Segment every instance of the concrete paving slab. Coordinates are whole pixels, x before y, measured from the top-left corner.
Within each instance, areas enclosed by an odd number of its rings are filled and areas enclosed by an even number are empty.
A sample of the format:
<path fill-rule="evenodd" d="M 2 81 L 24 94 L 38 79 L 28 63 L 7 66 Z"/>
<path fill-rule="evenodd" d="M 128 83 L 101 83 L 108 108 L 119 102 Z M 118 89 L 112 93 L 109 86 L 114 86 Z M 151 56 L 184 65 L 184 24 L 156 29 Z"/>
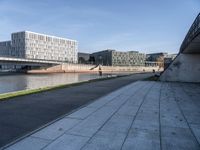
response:
<path fill-rule="evenodd" d="M 161 119 L 160 117 L 161 127 L 161 133 L 162 145 L 163 149 L 198 149 L 200 148 L 190 128 L 187 123 L 187 121 L 185 117 L 183 112 L 184 112 L 180 107 L 180 100 L 181 102 L 186 101 L 183 103 L 189 103 L 189 99 L 186 100 L 186 99 L 182 97 L 185 97 L 185 93 L 180 92 L 180 88 L 178 89 L 177 88 L 177 84 L 172 84 L 168 83 L 163 85 L 161 94 L 160 103 L 160 109 L 161 107 L 160 113 Z M 182 95 L 177 96 L 178 92 L 173 90 L 172 87 L 177 89 Z M 166 101 L 170 103 L 166 105 L 165 106 L 166 102 Z M 170 106 L 172 107 L 170 111 Z"/>
<path fill-rule="evenodd" d="M 49 139 L 50 142 L 40 149 L 54 150 L 67 149 L 78 150 L 82 149 L 87 150 L 97 150 L 104 149 L 119 150 L 117 149 L 130 150 L 134 149 L 143 150 L 186 150 L 190 149 L 199 150 L 200 146 L 199 142 L 200 138 L 200 125 L 198 121 L 200 117 L 199 111 L 193 103 L 198 100 L 194 98 L 190 99 L 192 92 L 188 88 L 190 84 L 186 84 L 187 93 L 180 87 L 186 85 L 181 83 L 149 82 L 140 81 L 136 83 L 131 84 L 95 101 L 91 104 L 65 117 L 59 121 L 24 139 L 33 138 L 41 139 L 42 140 Z M 178 93 L 174 92 L 174 88 L 183 93 L 179 96 Z M 15 144 L 24 145 L 23 140 Z M 69 123 L 70 119 L 77 121 Z M 58 130 L 61 128 L 66 130 L 60 131 Z M 189 108 L 185 107 L 188 103 Z M 14 148 L 13 144 L 10 148 Z M 68 122 L 64 119 L 69 119 Z"/>
<path fill-rule="evenodd" d="M 135 116 L 138 109 L 138 106 L 129 106 L 125 104 L 125 105 L 120 108 L 117 112 L 118 115 L 127 116 Z"/>
<path fill-rule="evenodd" d="M 87 107 L 83 107 L 85 108 L 78 109 L 80 110 L 73 113 L 66 117 L 72 118 L 79 119 L 84 119 L 94 112 L 95 110 L 96 112 L 97 108 Z"/>
<path fill-rule="evenodd" d="M 126 100 L 130 97 L 126 95 L 119 95 L 119 96 L 115 98 L 116 99 L 106 104 L 106 106 L 115 107 L 113 108 L 118 108 L 126 101 L 128 101 Z"/>
<path fill-rule="evenodd" d="M 162 98 L 160 101 L 160 110 L 162 113 L 163 114 L 181 114 L 181 113 L 178 107 L 177 106 L 177 105 L 174 99 L 169 101 L 170 100 L 165 100 L 170 98 Z"/>
<path fill-rule="evenodd" d="M 139 111 L 136 119 L 139 120 L 143 120 L 147 121 L 151 122 L 149 121 L 157 122 L 159 118 L 159 111 L 154 109 L 152 110 L 147 109 L 149 110 L 145 110 L 145 108 L 141 108 Z"/>
<path fill-rule="evenodd" d="M 142 138 L 127 138 L 127 139 L 122 149 L 123 150 L 160 150 L 160 146 L 158 141 L 154 141 L 153 139 L 151 140 L 146 140 Z"/>
<path fill-rule="evenodd" d="M 182 86 L 181 86 L 178 84 L 170 83 L 172 84 L 170 84 L 172 88 L 171 90 L 175 91 L 174 92 L 174 96 L 176 99 L 181 108 L 184 112 L 184 113 L 188 112 L 192 112 L 194 113 L 198 110 L 199 110 L 198 106 L 194 103 L 193 99 L 183 90 Z"/>
<path fill-rule="evenodd" d="M 129 96 L 125 95 L 120 95 L 113 100 L 109 102 L 103 107 L 102 106 L 102 104 L 98 104 L 103 108 L 100 109 L 94 113 L 89 117 L 82 122 L 77 126 L 70 130 L 69 133 L 72 134 L 84 136 L 88 136 L 90 137 L 102 126 L 109 117 L 111 117 L 114 112 L 129 98 Z M 134 86 L 132 87 L 137 89 L 138 88 L 142 86 L 137 87 L 137 88 Z M 92 104 L 88 106 L 86 107 L 91 107 Z M 131 93 L 134 94 L 134 93 L 135 92 Z"/>
<path fill-rule="evenodd" d="M 13 146 L 5 149 L 6 150 L 40 150 L 50 143 L 52 141 L 40 138 L 30 137 L 28 137 L 19 142 L 13 145 L 11 145 Z"/>
<path fill-rule="evenodd" d="M 35 137 L 46 139 L 53 140 L 55 139 L 66 132 L 68 130 L 76 125 L 80 122 L 80 120 L 68 118 L 64 118 L 60 120 L 39 131 L 32 135 L 30 136 Z"/>
<path fill-rule="evenodd" d="M 192 134 L 190 130 L 185 128 L 166 127 L 162 127 L 162 133 L 161 131 L 162 141 L 162 146 L 164 150 L 169 150 L 173 149 L 182 150 L 187 150 L 191 149 L 194 150 L 198 150 L 200 149 L 199 145 Z"/>
<path fill-rule="evenodd" d="M 182 115 L 172 114 L 174 115 L 169 114 L 168 116 L 168 114 L 164 115 L 164 114 L 162 115 L 160 121 L 161 119 L 161 125 L 175 127 L 188 128 L 188 126 L 183 116 Z"/>
<path fill-rule="evenodd" d="M 87 106 L 87 107 L 98 108 L 99 108 L 111 101 L 114 97 L 118 97 L 116 96 L 112 97 L 106 98 L 108 97 L 104 98 L 104 97 L 99 99 L 92 103 Z"/>
<path fill-rule="evenodd" d="M 154 121 L 149 122 L 148 120 L 140 120 L 136 119 L 133 124 L 131 128 L 148 129 L 146 130 L 158 130 L 159 128 L 159 124 L 158 119 L 156 122 Z"/>
<path fill-rule="evenodd" d="M 160 150 L 160 145 L 159 130 L 155 129 L 146 129 L 132 128 L 130 131 L 128 136 L 122 148 L 124 150 L 128 150 L 132 149 L 137 150 Z"/>
<path fill-rule="evenodd" d="M 191 130 L 192 128 L 194 135 L 195 133 L 195 136 L 199 143 L 200 143 L 200 124 L 191 124 Z"/>
<path fill-rule="evenodd" d="M 129 86 L 131 85 L 128 85 L 123 88 L 118 89 L 118 90 L 111 93 L 105 96 L 98 99 L 94 102 L 88 105 L 87 107 L 99 108 L 106 104 L 110 102 L 115 98 L 122 95 L 120 94 L 122 93 L 131 87 Z M 137 83 L 132 83 L 135 85 L 139 84 L 136 82 Z"/>
<path fill-rule="evenodd" d="M 126 135 L 126 134 L 121 133 L 117 132 L 113 132 L 99 131 L 83 148 L 83 150 L 120 150 Z"/>
<path fill-rule="evenodd" d="M 81 148 L 89 139 L 88 137 L 77 136 L 68 134 L 65 134 L 63 135 L 56 140 L 54 141 L 45 148 L 43 149 L 46 150 L 76 150 Z"/>
<path fill-rule="evenodd" d="M 137 90 L 137 95 L 135 95 L 129 98 L 126 104 L 124 105 L 130 106 L 134 106 L 132 107 L 136 106 L 136 107 L 140 106 L 143 100 L 143 97 L 147 94 L 145 93 L 149 91 L 149 88 L 153 87 L 152 86 L 152 82 L 151 82 L 147 84 L 138 91 Z M 143 81 L 142 83 L 144 83 Z"/>
<path fill-rule="evenodd" d="M 159 134 L 159 130 L 155 129 L 145 129 L 135 128 L 131 128 L 131 129 L 128 135 L 128 138 L 143 138 L 147 140 L 148 139 L 152 140 L 153 139 L 159 141 L 160 139 Z"/>
<path fill-rule="evenodd" d="M 191 112 L 184 111 L 184 114 L 187 119 L 187 121 L 191 124 L 200 124 L 200 118 L 199 115 L 200 117 L 200 112 L 193 112 L 189 111 Z"/>
<path fill-rule="evenodd" d="M 127 133 L 129 129 L 134 118 L 133 116 L 128 116 L 114 115 L 102 128 L 101 130 L 109 132 L 114 132 Z"/>
<path fill-rule="evenodd" d="M 69 129 L 68 133 L 76 135 L 85 136 L 91 137 L 105 122 L 116 110 L 117 109 L 113 109 L 113 107 L 106 106 L 101 109 L 100 109 L 91 116 L 90 116 L 84 120 L 82 121 L 76 126 L 70 130 Z"/>

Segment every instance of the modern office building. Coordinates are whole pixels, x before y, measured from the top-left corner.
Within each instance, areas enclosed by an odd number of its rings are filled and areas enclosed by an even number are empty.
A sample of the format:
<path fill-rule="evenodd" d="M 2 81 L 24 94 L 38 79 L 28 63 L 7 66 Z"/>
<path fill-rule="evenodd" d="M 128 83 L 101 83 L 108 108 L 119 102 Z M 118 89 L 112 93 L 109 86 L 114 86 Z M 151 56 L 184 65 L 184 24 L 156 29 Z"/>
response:
<path fill-rule="evenodd" d="M 177 55 L 178 54 L 169 54 L 165 56 L 164 61 L 164 69 L 165 69 L 172 63 L 170 62 L 174 62 L 173 61 Z"/>
<path fill-rule="evenodd" d="M 27 31 L 21 31 L 23 32 L 18 32 L 12 33 L 11 37 L 11 41 L 1 42 L 0 43 L 0 55 L 2 56 L 6 56 L 22 58 L 31 59 L 45 60 L 60 61 L 73 63 L 77 63 L 78 61 L 78 42 L 74 40 L 67 39 L 43 34 Z"/>
<path fill-rule="evenodd" d="M 78 52 L 78 63 L 83 64 L 89 64 L 90 62 L 89 63 L 90 55 L 89 53 Z"/>
<path fill-rule="evenodd" d="M 165 68 L 173 61 L 177 54 L 170 54 L 162 52 L 159 53 L 155 53 L 147 54 L 146 57 L 146 61 L 150 62 L 148 63 L 153 62 L 157 62 L 161 63 L 158 65 Z"/>
<path fill-rule="evenodd" d="M 146 56 L 146 60 L 149 61 L 155 61 L 153 62 L 159 61 L 163 61 L 164 59 L 168 54 L 163 52 L 159 52 L 161 53 L 155 53 L 147 54 Z"/>
<path fill-rule="evenodd" d="M 11 51 L 11 41 L 4 41 L 0 42 L 0 56 L 10 56 L 11 54 L 10 55 Z"/>
<path fill-rule="evenodd" d="M 91 60 L 94 60 L 95 65 L 96 64 L 100 64 L 108 66 L 140 66 L 145 65 L 145 58 L 146 58 L 145 54 L 140 53 L 137 51 L 119 52 L 121 51 L 111 50 L 110 49 L 106 50 L 97 52 L 91 54 Z"/>

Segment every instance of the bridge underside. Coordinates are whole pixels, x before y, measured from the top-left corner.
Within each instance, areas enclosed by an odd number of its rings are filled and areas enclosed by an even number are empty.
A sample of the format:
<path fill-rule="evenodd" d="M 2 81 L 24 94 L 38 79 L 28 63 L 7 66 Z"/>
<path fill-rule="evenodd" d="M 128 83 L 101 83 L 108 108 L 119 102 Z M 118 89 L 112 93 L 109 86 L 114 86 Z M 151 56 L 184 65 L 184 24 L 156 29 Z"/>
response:
<path fill-rule="evenodd" d="M 0 71 L 4 70 L 5 72 L 5 70 L 12 71 L 23 71 L 35 69 L 42 69 L 47 68 L 58 65 L 62 64 L 64 62 L 59 62 L 44 60 L 38 60 L 30 59 L 18 58 L 4 57 L 0 57 Z"/>
<path fill-rule="evenodd" d="M 200 54 L 200 32 L 190 43 L 183 51 L 182 53 L 185 54 Z"/>

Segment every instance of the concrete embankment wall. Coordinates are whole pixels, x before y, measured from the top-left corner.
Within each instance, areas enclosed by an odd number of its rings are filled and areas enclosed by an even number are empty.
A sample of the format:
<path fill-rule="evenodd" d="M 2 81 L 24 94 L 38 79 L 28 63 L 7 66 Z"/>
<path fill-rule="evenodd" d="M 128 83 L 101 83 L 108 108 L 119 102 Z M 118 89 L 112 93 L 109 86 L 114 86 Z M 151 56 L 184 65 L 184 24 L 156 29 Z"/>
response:
<path fill-rule="evenodd" d="M 99 71 L 98 69 L 99 69 L 98 67 L 92 70 L 90 69 L 96 66 L 95 65 L 77 64 L 72 64 L 64 63 L 64 64 L 51 67 L 45 69 L 37 70 L 31 70 L 27 72 L 30 73 L 48 73 L 61 72 L 69 72 L 86 73 L 95 73 Z M 163 70 L 158 68 L 160 67 L 154 67 L 148 66 L 150 67 L 136 66 L 129 66 L 125 67 L 117 66 L 102 66 L 101 68 L 103 72 L 104 73 L 121 72 L 152 72 L 154 68 L 155 71 L 161 71 Z"/>
<path fill-rule="evenodd" d="M 169 67 L 164 71 L 160 78 L 161 81 L 169 81 L 186 82 L 200 82 L 200 55 L 198 54 L 179 54 Z"/>

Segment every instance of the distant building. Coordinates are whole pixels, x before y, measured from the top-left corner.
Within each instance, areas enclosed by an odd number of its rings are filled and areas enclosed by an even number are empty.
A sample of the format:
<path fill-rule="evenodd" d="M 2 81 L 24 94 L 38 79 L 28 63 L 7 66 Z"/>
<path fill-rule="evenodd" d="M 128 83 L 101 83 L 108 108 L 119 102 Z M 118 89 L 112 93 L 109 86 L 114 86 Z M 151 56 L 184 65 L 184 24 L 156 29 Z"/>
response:
<path fill-rule="evenodd" d="M 3 41 L 1 42 L 0 43 L 0 56 L 4 56 L 8 57 L 11 56 L 11 41 Z"/>
<path fill-rule="evenodd" d="M 166 69 L 175 58 L 177 55 L 178 54 L 169 54 L 165 56 L 164 61 L 164 69 Z"/>
<path fill-rule="evenodd" d="M 0 43 L 0 56 L 6 56 L 22 58 L 31 59 L 47 60 L 58 61 L 77 63 L 78 62 L 77 51 L 78 45 L 77 41 L 58 37 L 46 35 L 38 33 L 27 31 L 24 31 L 20 32 L 12 33 L 11 37 L 11 41 L 1 42 Z"/>
<path fill-rule="evenodd" d="M 110 49 L 106 50 L 97 52 L 91 54 L 90 59 L 94 61 L 95 64 L 100 64 L 108 66 L 141 66 L 145 65 L 145 54 L 140 53 L 137 51 L 120 52 L 115 50 L 111 50 Z"/>
<path fill-rule="evenodd" d="M 90 55 L 91 54 L 87 53 L 78 52 L 78 63 L 83 64 L 88 64 L 90 59 Z"/>
<path fill-rule="evenodd" d="M 159 61 L 163 61 L 164 60 L 164 56 L 165 57 L 169 54 L 165 53 L 161 52 L 162 53 L 156 53 L 146 54 L 146 60 L 149 61 L 156 61 L 154 62 Z"/>
<path fill-rule="evenodd" d="M 166 68 L 173 60 L 176 56 L 176 54 L 170 54 L 162 52 L 158 53 L 154 53 L 148 54 L 146 56 L 146 61 L 153 62 L 159 62 L 159 66 L 162 67 Z"/>

